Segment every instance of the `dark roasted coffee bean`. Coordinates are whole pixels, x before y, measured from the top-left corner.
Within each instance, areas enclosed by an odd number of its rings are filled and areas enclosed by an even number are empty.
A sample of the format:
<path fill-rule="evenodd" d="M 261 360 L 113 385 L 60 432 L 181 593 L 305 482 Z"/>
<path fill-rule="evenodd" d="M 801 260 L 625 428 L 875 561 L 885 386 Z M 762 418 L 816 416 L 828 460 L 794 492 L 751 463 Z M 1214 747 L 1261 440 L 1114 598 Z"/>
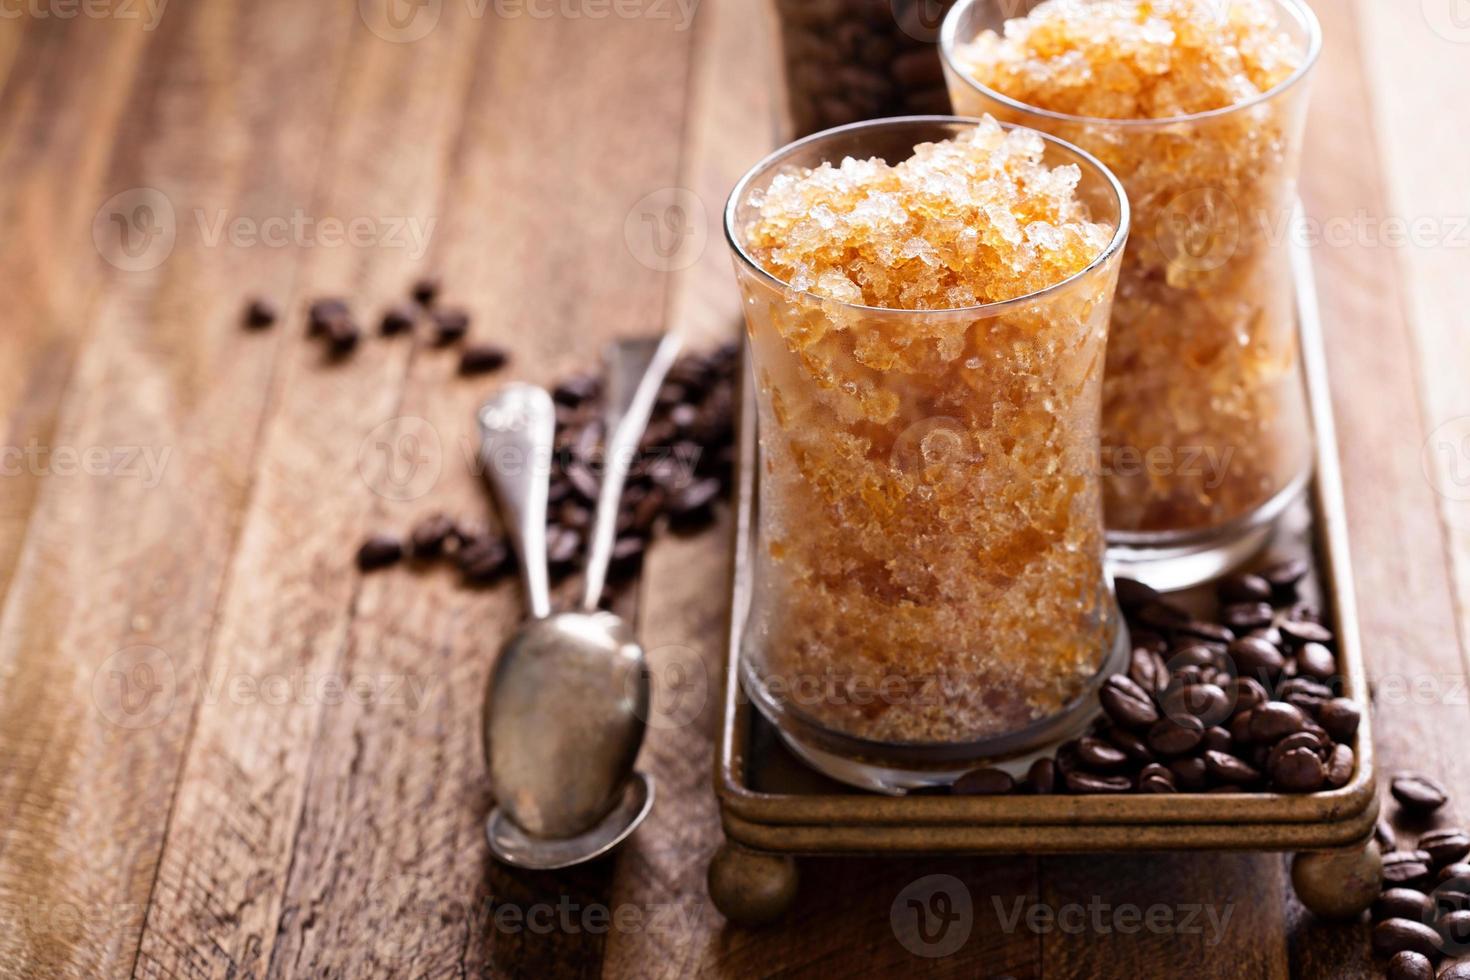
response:
<path fill-rule="evenodd" d="M 1284 753 L 1270 762 L 1268 774 L 1273 787 L 1284 791 L 1305 793 L 1314 792 L 1321 788 L 1326 778 L 1326 769 L 1318 755 L 1307 748 L 1296 748 Z"/>
<path fill-rule="evenodd" d="M 621 536 L 615 540 L 611 555 L 609 570 L 610 577 L 617 581 L 622 581 L 636 573 L 641 566 L 646 552 L 646 543 L 643 538 L 636 536 Z"/>
<path fill-rule="evenodd" d="M 1279 686 L 1278 693 L 1282 696 L 1300 694 L 1322 702 L 1332 699 L 1334 695 L 1330 687 L 1318 681 L 1303 677 L 1296 677 L 1285 681 Z"/>
<path fill-rule="evenodd" d="M 1310 642 L 1302 645 L 1296 652 L 1296 660 L 1299 673 L 1303 676 L 1318 680 L 1329 680 L 1337 675 L 1337 663 L 1335 655 L 1325 646 L 1320 643 Z"/>
<path fill-rule="evenodd" d="M 1070 792 L 1081 794 L 1103 794 L 1128 792 L 1132 787 L 1132 782 L 1127 776 L 1117 775 L 1111 776 L 1095 774 L 1080 770 L 1069 772 L 1065 775 L 1065 783 Z"/>
<path fill-rule="evenodd" d="M 1177 784 L 1181 789 L 1189 791 L 1197 791 L 1206 787 L 1208 780 L 1208 768 L 1203 758 L 1196 756 L 1186 757 L 1169 762 L 1168 767 L 1175 778 Z"/>
<path fill-rule="evenodd" d="M 1443 966 L 1435 980 L 1470 980 L 1470 959 L 1459 959 Z"/>
<path fill-rule="evenodd" d="M 1428 895 L 1416 889 L 1397 887 L 1384 890 L 1374 902 L 1371 909 L 1372 920 L 1377 921 L 1393 918 L 1400 918 L 1429 923 L 1435 916 L 1433 903 Z"/>
<path fill-rule="evenodd" d="M 466 311 L 459 309 L 436 309 L 430 314 L 435 328 L 435 342 L 441 346 L 449 346 L 463 339 L 468 332 L 471 321 Z"/>
<path fill-rule="evenodd" d="M 1192 643 L 1182 647 L 1168 657 L 1167 664 L 1171 671 L 1179 671 L 1189 667 L 1203 667 L 1217 665 L 1219 658 L 1215 650 L 1206 644 L 1198 643 Z"/>
<path fill-rule="evenodd" d="M 1205 751 L 1204 758 L 1209 773 L 1217 779 L 1236 785 L 1243 786 L 1254 784 L 1261 779 L 1261 773 L 1245 761 L 1227 752 L 1213 751 Z"/>
<path fill-rule="evenodd" d="M 1222 686 L 1236 711 L 1251 708 L 1266 702 L 1269 698 L 1264 686 L 1259 680 L 1249 677 L 1237 677 Z"/>
<path fill-rule="evenodd" d="M 314 300 L 308 308 L 308 332 L 312 335 L 324 335 L 332 322 L 350 319 L 350 310 L 344 300 L 333 298 Z"/>
<path fill-rule="evenodd" d="M 1253 709 L 1250 724 L 1250 736 L 1252 741 L 1267 744 L 1271 744 L 1288 735 L 1302 730 L 1306 720 L 1301 710 L 1293 705 L 1278 701 L 1270 701 Z"/>
<path fill-rule="evenodd" d="M 1386 852 L 1397 849 L 1397 842 L 1396 833 L 1391 823 L 1386 817 L 1380 816 L 1375 825 L 1374 838 L 1380 846 L 1380 852 Z"/>
<path fill-rule="evenodd" d="M 1271 599 L 1272 589 L 1270 583 L 1260 576 L 1252 573 L 1238 573 L 1222 579 L 1216 584 L 1216 595 L 1222 603 L 1262 602 Z"/>
<path fill-rule="evenodd" d="M 1290 598 L 1296 595 L 1298 585 L 1310 570 L 1310 563 L 1307 559 L 1298 557 L 1277 561 L 1260 570 L 1260 576 L 1269 583 L 1278 599 Z"/>
<path fill-rule="evenodd" d="M 1273 625 L 1268 627 L 1251 630 L 1247 635 L 1255 638 L 1264 640 L 1279 648 L 1284 641 L 1279 629 Z"/>
<path fill-rule="evenodd" d="M 371 537 L 362 544 L 357 554 L 357 564 L 359 569 L 366 572 L 389 566 L 399 561 L 403 556 L 403 546 L 398 538 L 383 533 Z"/>
<path fill-rule="evenodd" d="M 1456 910 L 1443 914 L 1435 924 L 1443 941 L 1445 950 L 1455 955 L 1470 953 L 1470 910 Z"/>
<path fill-rule="evenodd" d="M 1166 756 L 1175 756 L 1187 754 L 1195 750 L 1203 740 L 1204 727 L 1198 718 L 1185 714 L 1174 717 L 1161 719 L 1149 729 L 1146 742 L 1154 752 Z"/>
<path fill-rule="evenodd" d="M 465 581 L 472 584 L 485 585 L 497 581 L 509 573 L 512 567 L 511 554 L 504 540 L 495 535 L 486 534 L 477 536 L 465 541 L 456 553 L 455 559 Z"/>
<path fill-rule="evenodd" d="M 1393 778 L 1390 785 L 1390 791 L 1393 796 L 1404 809 L 1416 815 L 1427 815 L 1436 811 L 1447 802 L 1448 796 L 1443 787 L 1436 781 L 1424 774 L 1412 772 L 1403 772 Z"/>
<path fill-rule="evenodd" d="M 1393 851 L 1382 856 L 1384 881 L 1391 887 L 1404 887 L 1420 889 L 1428 885 L 1431 879 L 1431 868 L 1428 855 L 1420 851 Z"/>
<path fill-rule="evenodd" d="M 1143 583 L 1129 578 L 1117 578 L 1114 583 L 1117 601 L 1125 613 L 1132 614 L 1161 599 L 1160 592 Z"/>
<path fill-rule="evenodd" d="M 1119 728 L 1112 728 L 1106 734 L 1107 740 L 1119 749 L 1132 761 L 1139 764 L 1144 764 L 1156 761 L 1155 755 L 1148 747 L 1144 739 L 1135 733 Z"/>
<path fill-rule="evenodd" d="M 1273 760 L 1282 756 L 1286 753 L 1295 749 L 1307 749 L 1320 758 L 1325 758 L 1327 753 L 1324 749 L 1324 744 L 1318 735 L 1304 731 L 1288 735 L 1270 747 L 1267 753 L 1267 758 Z"/>
<path fill-rule="evenodd" d="M 1175 627 L 1175 632 L 1181 636 L 1227 645 L 1236 638 L 1236 633 L 1229 627 L 1219 623 L 1191 619 Z"/>
<path fill-rule="evenodd" d="M 1404 950 L 1394 955 L 1388 966 L 1387 980 L 1436 980 L 1435 973 L 1432 961 L 1421 953 L 1409 950 Z"/>
<path fill-rule="evenodd" d="M 581 534 L 575 529 L 558 525 L 551 525 L 547 531 L 547 553 L 548 567 L 556 574 L 564 574 L 572 569 L 580 552 L 582 541 Z"/>
<path fill-rule="evenodd" d="M 1233 740 L 1228 730 L 1215 725 L 1205 731 L 1201 744 L 1202 749 L 1209 751 L 1231 752 L 1233 748 Z"/>
<path fill-rule="evenodd" d="M 601 384 L 595 375 L 579 375 L 564 380 L 553 389 L 553 398 L 556 403 L 574 408 L 600 396 Z"/>
<path fill-rule="evenodd" d="M 1300 692 L 1289 692 L 1282 695 L 1284 701 L 1296 707 L 1308 716 L 1317 714 L 1325 703 L 1325 699 L 1314 695 Z"/>
<path fill-rule="evenodd" d="M 1251 741 L 1250 732 L 1250 720 L 1255 708 L 1249 708 L 1236 712 L 1229 721 L 1228 729 L 1231 733 L 1233 742 L 1239 746 L 1249 745 Z"/>
<path fill-rule="evenodd" d="M 410 536 L 411 550 L 414 557 L 419 558 L 433 557 L 442 553 L 448 540 L 458 534 L 454 521 L 445 514 L 435 513 L 421 520 L 413 529 Z"/>
<path fill-rule="evenodd" d="M 572 528 L 580 532 L 584 532 L 591 526 L 593 514 L 591 509 L 574 500 L 569 500 L 562 503 L 556 513 L 556 522 L 564 526 Z"/>
<path fill-rule="evenodd" d="M 489 343 L 467 345 L 462 352 L 458 371 L 462 375 L 480 374 L 498 370 L 508 364 L 509 354 L 505 348 Z"/>
<path fill-rule="evenodd" d="M 442 286 L 440 277 L 430 275 L 422 277 L 415 281 L 411 288 L 411 294 L 414 300 L 425 306 L 432 304 L 441 292 Z"/>
<path fill-rule="evenodd" d="M 246 307 L 243 319 L 245 326 L 254 329 L 262 329 L 273 325 L 278 318 L 279 314 L 274 304 L 263 298 L 257 297 L 250 300 Z"/>
<path fill-rule="evenodd" d="M 1442 940 L 1437 930 L 1425 923 L 1407 919 L 1391 918 L 1379 922 L 1374 928 L 1372 935 L 1373 952 L 1381 956 L 1390 957 L 1404 951 L 1412 951 L 1433 959 L 1440 955 Z"/>
<path fill-rule="evenodd" d="M 1031 793 L 1039 795 L 1049 795 L 1055 793 L 1057 786 L 1057 768 L 1054 760 L 1046 758 L 1039 758 L 1029 767 L 1025 780 L 1025 786 Z"/>
<path fill-rule="evenodd" d="M 1274 613 L 1272 607 L 1266 602 L 1245 602 L 1243 603 L 1233 603 L 1222 608 L 1219 615 L 1222 623 L 1237 633 L 1241 633 L 1271 625 Z"/>
<path fill-rule="evenodd" d="M 1168 685 L 1168 670 L 1162 657 L 1157 652 L 1141 646 L 1135 645 L 1130 657 L 1128 676 L 1144 691 L 1149 694 L 1155 694 L 1164 690 Z"/>
<path fill-rule="evenodd" d="M 1167 767 L 1157 764 L 1149 764 L 1140 772 L 1138 780 L 1138 791 L 1142 793 L 1177 793 L 1177 787 L 1173 773 Z"/>
<path fill-rule="evenodd" d="M 567 466 L 566 476 L 573 489 L 583 502 L 590 504 L 596 501 L 600 485 L 600 480 L 584 462 L 578 460 Z"/>
<path fill-rule="evenodd" d="M 1438 913 L 1470 909 L 1470 863 L 1457 862 L 1439 870 L 1433 884 L 1432 896 Z"/>
<path fill-rule="evenodd" d="M 1079 740 L 1077 751 L 1079 759 L 1085 766 L 1106 771 L 1121 768 L 1126 765 L 1128 759 L 1126 754 L 1116 747 L 1094 737 L 1088 736 Z"/>
<path fill-rule="evenodd" d="M 1442 828 L 1425 833 L 1419 840 L 1418 849 L 1429 853 L 1432 864 L 1437 868 L 1460 861 L 1470 854 L 1470 834 L 1459 828 Z"/>
<path fill-rule="evenodd" d="M 1152 698 L 1139 684 L 1127 676 L 1116 674 L 1109 677 L 1102 686 L 1099 696 L 1102 707 L 1114 724 L 1124 728 L 1143 729 L 1154 723 L 1159 716 Z"/>
<path fill-rule="evenodd" d="M 1184 715 L 1192 715 L 1209 727 L 1229 717 L 1232 707 L 1223 689 L 1217 685 L 1208 683 L 1173 685 L 1162 697 L 1163 715 L 1176 719 Z"/>
<path fill-rule="evenodd" d="M 1277 624 L 1287 645 L 1295 648 L 1308 643 L 1326 644 L 1333 642 L 1334 636 L 1332 632 L 1322 625 L 1308 620 L 1288 619 Z"/>
<path fill-rule="evenodd" d="M 1166 633 L 1189 621 L 1191 617 L 1187 610 L 1165 599 L 1159 599 L 1143 605 L 1135 614 L 1140 623 L 1155 630 Z"/>
<path fill-rule="evenodd" d="M 1317 721 L 1335 741 L 1349 742 L 1354 738 L 1361 721 L 1361 708 L 1352 700 L 1345 698 L 1336 698 L 1322 704 L 1317 713 Z"/>
<path fill-rule="evenodd" d="M 417 314 L 415 308 L 405 303 L 400 303 L 392 306 L 385 311 L 380 322 L 380 332 L 385 336 L 397 335 L 411 330 L 416 322 Z"/>
<path fill-rule="evenodd" d="M 1260 680 L 1273 678 L 1279 675 L 1285 663 L 1285 658 L 1278 648 L 1262 639 L 1244 636 L 1231 643 L 1228 649 L 1229 654 L 1240 676 Z"/>
<path fill-rule="evenodd" d="M 675 429 L 682 433 L 687 433 L 696 425 L 698 418 L 698 411 L 695 406 L 688 404 L 680 404 L 673 406 L 669 413 L 668 420 Z"/>
<path fill-rule="evenodd" d="M 333 355 L 339 357 L 344 357 L 355 350 L 361 337 L 360 327 L 348 319 L 340 319 L 329 322 L 325 328 L 325 334 L 330 349 Z"/>
<path fill-rule="evenodd" d="M 991 768 L 983 768 L 966 773 L 957 779 L 951 788 L 956 795 L 1003 795 L 1011 793 L 1015 788 L 1015 782 L 1012 776 L 1002 770 Z"/>
<path fill-rule="evenodd" d="M 1335 789 L 1346 785 L 1350 781 L 1355 765 L 1355 755 L 1352 749 L 1346 745 L 1340 744 L 1334 746 L 1327 760 L 1327 784 Z"/>
<path fill-rule="evenodd" d="M 668 509 L 672 525 L 681 530 L 703 525 L 713 518 L 713 504 L 721 496 L 722 486 L 718 480 L 711 478 L 695 479 L 674 492 L 669 498 Z"/>

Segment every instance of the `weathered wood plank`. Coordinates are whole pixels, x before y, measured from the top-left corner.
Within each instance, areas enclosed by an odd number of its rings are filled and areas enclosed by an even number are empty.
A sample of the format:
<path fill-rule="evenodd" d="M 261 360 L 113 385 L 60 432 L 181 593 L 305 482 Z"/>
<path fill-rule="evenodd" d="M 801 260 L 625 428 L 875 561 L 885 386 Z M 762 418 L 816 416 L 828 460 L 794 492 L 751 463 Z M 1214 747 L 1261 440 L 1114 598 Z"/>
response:
<path fill-rule="evenodd" d="M 58 80 L 59 103 L 22 94 L 11 147 L 24 183 L 15 207 L 28 233 L 1 246 L 10 280 L 55 348 L 22 347 L 21 370 L 66 375 L 67 344 L 86 336 L 59 411 L 40 390 L 19 430 L 84 455 L 64 468 L 58 455 L 34 489 L 34 508 L 0 626 L 0 905 L 21 910 L 23 926 L 0 933 L 0 973 L 57 977 L 124 976 L 132 966 L 188 721 L 182 687 L 199 667 L 246 492 L 256 425 L 266 403 L 275 347 L 268 338 L 242 336 L 237 326 L 240 276 L 280 285 L 292 272 L 278 251 L 205 250 L 189 222 L 192 207 L 243 210 L 249 197 L 309 187 L 314 164 L 293 142 L 314 146 L 321 133 L 334 75 L 330 43 L 305 51 L 291 37 L 322 33 L 331 11 L 286 3 L 179 8 L 147 37 L 148 62 L 131 88 L 133 29 L 78 19 L 74 44 L 37 55 L 50 66 L 41 82 L 71 73 L 88 83 L 79 91 Z M 93 215 L 114 192 L 149 187 L 154 196 L 121 201 L 116 210 L 130 221 L 134 203 L 171 204 L 146 216 L 133 257 L 145 261 L 109 272 L 106 289 L 80 324 L 86 291 L 75 269 L 101 265 L 92 245 Z M 284 74 L 299 78 L 308 90 L 286 106 L 268 102 Z M 132 658 L 147 647 L 167 651 L 147 685 Z M 173 252 L 150 252 L 160 226 L 177 232 Z M 4 337 L 34 340 L 28 326 Z M 14 70 L 6 92 L 21 92 Z"/>

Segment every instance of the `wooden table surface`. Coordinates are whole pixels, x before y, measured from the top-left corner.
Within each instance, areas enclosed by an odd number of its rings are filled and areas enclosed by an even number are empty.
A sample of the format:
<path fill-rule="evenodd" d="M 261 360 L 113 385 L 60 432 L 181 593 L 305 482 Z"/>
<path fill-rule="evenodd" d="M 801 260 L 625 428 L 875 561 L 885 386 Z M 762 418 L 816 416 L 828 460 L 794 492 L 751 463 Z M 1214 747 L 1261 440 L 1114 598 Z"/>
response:
<path fill-rule="evenodd" d="M 366 315 L 401 295 L 418 272 L 433 269 L 474 316 L 476 334 L 511 346 L 515 375 L 543 382 L 595 364 L 601 340 L 678 323 L 710 342 L 729 336 L 738 309 L 717 218 L 728 186 L 772 139 L 766 28 L 750 0 L 702 0 L 690 23 L 679 4 L 385 2 L 33 0 L 0 8 L 0 722 L 0 975 L 40 977 L 877 975 L 923 971 L 958 977 L 1372 977 L 1366 927 L 1319 924 L 1294 904 L 1280 855 L 807 862 L 799 907 L 787 923 L 761 932 L 726 927 L 704 895 L 703 869 L 721 837 L 710 785 L 714 699 L 690 723 L 651 731 L 643 762 L 661 787 L 654 816 L 615 861 L 558 875 L 518 874 L 490 863 L 480 829 L 488 804 L 477 728 L 490 655 L 519 612 L 517 589 L 465 590 L 449 573 L 357 575 L 350 556 L 369 530 L 402 529 L 433 508 L 487 520 L 490 505 L 466 455 L 472 410 L 493 383 L 456 378 L 453 355 L 375 339 L 346 364 L 332 365 L 301 338 L 301 309 L 312 296 L 348 294 Z M 1324 233 L 1316 249 L 1383 770 L 1418 766 L 1470 790 L 1465 636 L 1470 625 L 1470 283 L 1465 108 L 1470 99 L 1470 28 L 1455 1 L 1319 0 L 1325 32 L 1304 165 L 1304 200 Z M 645 637 L 662 680 L 672 664 L 717 677 L 728 537 L 719 531 L 657 544 L 640 585 Z M 955 954 L 920 960 L 896 939 L 889 908 L 909 883 L 936 872 L 959 876 L 974 897 L 974 931 Z M 1166 906 L 1175 927 L 1127 932 L 1096 923 L 1043 930 L 1006 923 L 1028 906 Z M 290 312 L 273 332 L 240 330 L 242 300 L 258 292 Z"/>

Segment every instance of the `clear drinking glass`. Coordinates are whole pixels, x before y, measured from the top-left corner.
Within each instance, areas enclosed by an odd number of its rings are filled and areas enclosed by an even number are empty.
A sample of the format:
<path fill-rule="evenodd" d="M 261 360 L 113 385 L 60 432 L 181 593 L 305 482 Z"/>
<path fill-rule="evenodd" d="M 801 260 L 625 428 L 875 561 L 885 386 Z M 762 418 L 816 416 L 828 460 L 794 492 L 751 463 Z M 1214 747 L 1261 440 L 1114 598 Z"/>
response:
<path fill-rule="evenodd" d="M 743 246 L 761 196 L 775 175 L 853 157 L 904 161 L 919 143 L 948 139 L 976 123 L 951 117 L 904 117 L 849 125 L 794 142 L 758 164 L 738 183 L 727 204 L 725 225 L 744 305 L 759 424 L 759 487 L 750 602 L 740 659 L 744 689 L 792 748 L 814 767 L 850 784 L 889 792 L 948 782 L 977 765 L 1023 766 L 1047 747 L 1079 734 L 1096 715 L 1096 687 L 1126 659 L 1127 639 L 1107 579 L 1097 456 L 1101 385 L 1110 306 L 1127 230 L 1127 202 L 1116 179 L 1091 156 L 1047 136 L 1044 163 L 1079 167 L 1078 196 L 1114 235 L 1087 268 L 1052 287 L 1004 302 L 953 310 L 897 310 L 855 306 L 793 289 L 764 270 Z"/>
<path fill-rule="evenodd" d="M 1113 309 L 1103 399 L 1103 490 L 1111 561 L 1118 572 L 1162 588 L 1180 588 L 1217 576 L 1246 560 L 1265 543 L 1273 522 L 1299 493 L 1311 472 L 1311 436 L 1301 381 L 1289 250 L 1310 70 L 1320 49 L 1320 31 L 1311 10 L 1296 0 L 1271 0 L 1277 27 L 1300 49 L 1300 65 L 1289 77 L 1264 94 L 1222 109 L 1173 118 L 1085 118 L 1025 104 L 974 80 L 962 48 L 984 30 L 1002 33 L 1006 19 L 1024 17 L 1040 0 L 961 0 L 950 10 L 941 33 L 941 50 L 952 101 L 961 115 L 983 115 L 1050 133 L 1091 152 L 1124 183 L 1132 209 L 1131 231 Z"/>

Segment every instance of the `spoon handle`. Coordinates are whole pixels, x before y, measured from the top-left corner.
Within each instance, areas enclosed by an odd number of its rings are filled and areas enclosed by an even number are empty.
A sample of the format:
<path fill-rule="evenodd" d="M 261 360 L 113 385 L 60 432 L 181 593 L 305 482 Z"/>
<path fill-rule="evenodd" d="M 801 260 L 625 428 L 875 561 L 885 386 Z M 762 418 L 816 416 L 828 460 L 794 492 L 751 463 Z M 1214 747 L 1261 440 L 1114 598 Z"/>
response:
<path fill-rule="evenodd" d="M 630 466 L 646 428 L 663 379 L 676 358 L 682 342 L 677 332 L 671 330 L 660 339 L 623 340 L 610 345 L 607 355 L 605 413 L 606 440 L 603 471 L 598 497 L 584 584 L 583 608 L 590 611 L 596 609 L 604 587 L 614 542 L 619 505 Z"/>
<path fill-rule="evenodd" d="M 508 532 L 517 555 L 531 615 L 536 618 L 548 617 L 551 610 L 547 563 L 546 524 L 548 488 L 554 440 L 555 411 L 551 397 L 543 388 L 520 383 L 508 385 L 477 412 L 482 435 L 480 460 L 493 487 Z"/>

